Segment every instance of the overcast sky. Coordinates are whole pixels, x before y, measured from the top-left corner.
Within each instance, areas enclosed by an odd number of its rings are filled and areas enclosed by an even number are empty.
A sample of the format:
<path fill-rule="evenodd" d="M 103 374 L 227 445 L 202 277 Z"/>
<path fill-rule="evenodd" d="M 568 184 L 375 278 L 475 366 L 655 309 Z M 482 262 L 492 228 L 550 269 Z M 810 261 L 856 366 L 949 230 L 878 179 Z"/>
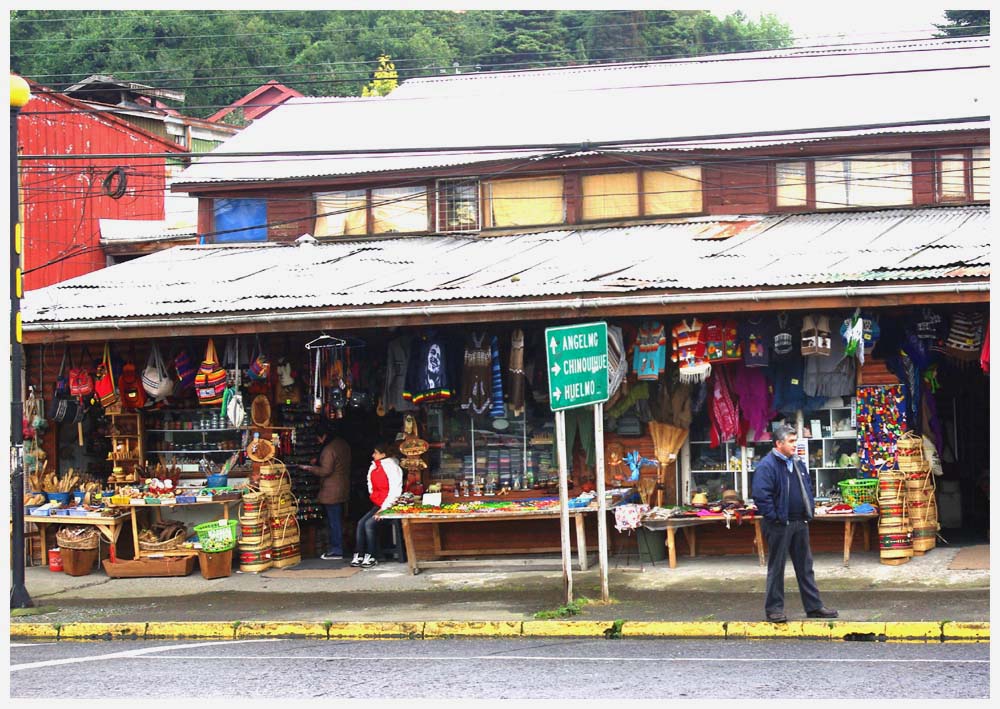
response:
<path fill-rule="evenodd" d="M 762 13 L 773 13 L 790 26 L 797 37 L 846 34 L 868 40 L 890 39 L 901 34 L 906 37 L 920 36 L 935 31 L 934 24 L 944 24 L 944 8 L 938 3 L 913 1 L 905 3 L 884 2 L 876 0 L 865 3 L 841 1 L 829 3 L 800 2 L 781 2 L 750 4 L 726 3 L 708 3 L 715 15 L 722 16 L 739 9 L 755 20 Z"/>

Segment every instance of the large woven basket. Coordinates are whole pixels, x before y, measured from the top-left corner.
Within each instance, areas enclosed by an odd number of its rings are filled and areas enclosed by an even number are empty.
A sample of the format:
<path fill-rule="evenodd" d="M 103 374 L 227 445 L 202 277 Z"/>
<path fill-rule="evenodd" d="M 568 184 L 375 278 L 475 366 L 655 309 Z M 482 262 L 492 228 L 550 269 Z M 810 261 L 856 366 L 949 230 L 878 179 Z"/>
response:
<path fill-rule="evenodd" d="M 896 442 L 897 453 L 901 456 L 910 457 L 923 458 L 923 449 L 921 436 L 912 431 L 908 431 L 898 438 Z"/>
<path fill-rule="evenodd" d="M 913 524 L 912 535 L 912 546 L 914 551 L 927 551 L 936 547 L 936 535 L 940 525 L 935 521 L 929 522 L 918 522 Z"/>
<path fill-rule="evenodd" d="M 299 543 L 296 542 L 279 547 L 272 548 L 272 563 L 275 568 L 283 568 L 295 565 L 301 562 L 301 551 Z"/>
<path fill-rule="evenodd" d="M 287 515 L 284 517 L 271 519 L 271 528 L 272 544 L 273 548 L 282 547 L 293 543 L 297 544 L 300 540 L 300 531 L 298 521 L 294 515 Z"/>
<path fill-rule="evenodd" d="M 259 550 L 245 550 L 241 547 L 239 551 L 240 570 L 244 572 L 256 572 L 265 570 L 271 568 L 272 564 L 270 547 Z"/>
<path fill-rule="evenodd" d="M 179 530 L 172 538 L 162 542 L 148 542 L 140 540 L 139 543 L 140 550 L 145 551 L 162 551 L 171 550 L 180 547 L 183 542 L 187 538 L 187 534 L 186 530 Z"/>
<path fill-rule="evenodd" d="M 61 529 L 56 533 L 56 538 L 60 548 L 79 550 L 88 550 L 97 549 L 99 545 L 99 535 L 96 529 L 90 529 L 83 533 L 76 533 L 67 529 Z"/>

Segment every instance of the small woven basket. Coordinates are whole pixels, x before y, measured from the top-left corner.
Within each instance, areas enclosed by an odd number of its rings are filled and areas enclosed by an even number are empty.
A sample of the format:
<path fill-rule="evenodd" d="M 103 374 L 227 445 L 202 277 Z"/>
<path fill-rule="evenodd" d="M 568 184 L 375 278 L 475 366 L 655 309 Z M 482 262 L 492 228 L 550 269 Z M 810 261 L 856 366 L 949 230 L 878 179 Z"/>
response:
<path fill-rule="evenodd" d="M 912 431 L 908 431 L 898 438 L 896 442 L 897 453 L 901 456 L 910 457 L 923 458 L 923 449 L 921 437 Z"/>

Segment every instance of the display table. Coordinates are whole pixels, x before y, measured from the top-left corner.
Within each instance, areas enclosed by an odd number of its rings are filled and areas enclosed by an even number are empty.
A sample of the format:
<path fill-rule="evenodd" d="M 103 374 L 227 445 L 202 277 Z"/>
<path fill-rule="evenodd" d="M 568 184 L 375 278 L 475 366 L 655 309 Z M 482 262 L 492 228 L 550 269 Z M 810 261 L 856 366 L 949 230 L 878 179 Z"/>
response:
<path fill-rule="evenodd" d="M 725 524 L 726 518 L 723 514 L 697 517 L 674 517 L 665 519 L 647 520 L 642 523 L 645 528 L 654 531 L 661 531 L 666 530 L 666 543 L 670 568 L 677 568 L 675 535 L 678 528 L 682 530 L 689 547 L 691 557 L 695 557 L 697 552 L 697 526 Z M 743 523 L 752 523 L 754 527 L 754 545 L 757 551 L 760 565 L 765 566 L 764 547 L 759 516 L 754 515 L 752 519 L 744 518 Z M 740 524 L 737 520 L 731 518 L 730 525 Z"/>
<path fill-rule="evenodd" d="M 203 507 L 215 505 L 221 505 L 224 520 L 229 520 L 229 504 L 239 504 L 240 499 L 224 500 L 214 500 L 205 502 L 158 504 L 129 504 L 132 526 L 132 530 L 135 559 L 153 556 L 197 556 L 199 550 L 181 548 L 171 549 L 164 551 L 146 551 L 140 549 L 137 516 L 137 509 L 157 509 L 157 519 L 161 518 L 161 510 L 179 507 Z M 124 509 L 124 506 L 117 509 Z"/>
<path fill-rule="evenodd" d="M 38 526 L 43 559 L 47 550 L 46 534 L 48 526 L 77 525 L 94 526 L 109 544 L 110 550 L 110 557 L 113 562 L 116 558 L 115 546 L 125 522 L 129 519 L 129 515 L 123 510 L 119 510 L 114 517 L 86 517 L 57 515 L 59 516 L 44 516 L 26 515 L 23 521 L 34 523 Z M 135 523 L 133 518 L 133 528 Z"/>
<path fill-rule="evenodd" d="M 402 526 L 402 531 L 410 572 L 415 575 L 423 568 L 483 565 L 480 561 L 462 560 L 421 560 L 417 557 L 416 546 L 413 541 L 412 530 L 415 525 L 426 524 L 433 525 L 432 530 L 435 556 L 510 554 L 561 551 L 561 548 L 488 548 L 453 550 L 442 550 L 439 527 L 443 524 L 500 521 L 531 519 L 559 519 L 560 513 L 557 509 L 537 511 L 527 510 L 510 511 L 434 513 L 379 513 L 378 519 L 400 519 Z M 580 569 L 585 572 L 588 568 L 586 538 L 584 527 L 585 514 L 597 511 L 597 506 L 569 509 L 569 516 L 575 519 L 579 562 Z"/>
<path fill-rule="evenodd" d="M 871 551 L 871 531 L 869 521 L 878 519 L 879 515 L 876 511 L 864 514 L 818 514 L 814 516 L 814 522 L 843 522 L 844 528 L 843 566 L 849 567 L 850 550 L 854 535 L 855 523 L 860 523 L 863 535 L 864 551 Z"/>

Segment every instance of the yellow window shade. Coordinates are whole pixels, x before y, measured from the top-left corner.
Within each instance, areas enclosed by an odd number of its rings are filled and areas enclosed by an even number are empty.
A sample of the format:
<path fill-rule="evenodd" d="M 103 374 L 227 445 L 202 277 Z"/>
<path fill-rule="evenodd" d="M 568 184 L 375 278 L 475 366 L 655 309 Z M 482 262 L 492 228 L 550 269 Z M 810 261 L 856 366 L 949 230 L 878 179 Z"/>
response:
<path fill-rule="evenodd" d="M 651 215 L 689 213 L 702 212 L 702 194 L 701 169 L 698 165 L 670 170 L 651 170 L 643 172 L 643 182 L 645 213 Z"/>
<path fill-rule="evenodd" d="M 582 181 L 582 219 L 587 220 L 594 220 L 632 217 L 638 215 L 638 180 L 636 172 L 628 172 L 583 176 Z"/>
<path fill-rule="evenodd" d="M 374 233 L 408 233 L 428 231 L 427 188 L 421 187 L 381 188 L 372 191 Z"/>
<path fill-rule="evenodd" d="M 531 179 L 501 180 L 487 183 L 487 194 L 490 201 L 490 208 L 487 213 L 489 220 L 488 226 L 497 227 L 507 227 L 557 224 L 565 221 L 565 215 L 563 195 L 563 179 L 558 177 Z"/>
<path fill-rule="evenodd" d="M 805 162 L 782 162 L 777 164 L 775 172 L 776 180 L 776 205 L 780 207 L 797 206 L 805 206 L 807 202 L 807 166 Z"/>
<path fill-rule="evenodd" d="M 326 236 L 361 235 L 366 234 L 366 200 L 365 191 L 361 190 L 344 192 L 322 193 L 316 195 L 316 213 L 322 216 L 317 216 L 313 235 L 319 237 Z"/>

